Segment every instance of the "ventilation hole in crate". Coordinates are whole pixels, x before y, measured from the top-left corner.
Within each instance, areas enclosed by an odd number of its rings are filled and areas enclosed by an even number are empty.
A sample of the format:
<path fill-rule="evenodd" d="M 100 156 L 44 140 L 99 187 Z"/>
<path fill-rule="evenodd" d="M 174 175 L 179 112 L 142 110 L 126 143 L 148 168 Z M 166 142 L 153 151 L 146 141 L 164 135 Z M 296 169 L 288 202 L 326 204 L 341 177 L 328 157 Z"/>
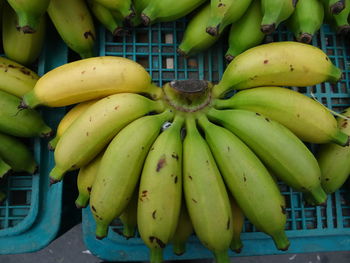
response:
<path fill-rule="evenodd" d="M 163 56 L 162 59 L 162 68 L 165 69 L 174 69 L 174 57 L 169 57 Z"/>
<path fill-rule="evenodd" d="M 30 198 L 28 201 L 28 196 L 27 191 L 23 190 L 18 190 L 14 191 L 11 191 L 11 193 L 9 201 L 9 205 L 13 206 L 20 205 L 26 205 L 30 204 Z"/>
<path fill-rule="evenodd" d="M 148 31 L 136 31 L 135 36 L 136 38 L 136 42 L 139 43 L 149 43 L 149 35 Z"/>
<path fill-rule="evenodd" d="M 174 36 L 172 32 L 162 32 L 162 43 L 169 44 L 173 44 L 174 42 Z"/>
<path fill-rule="evenodd" d="M 327 48 L 326 54 L 329 56 L 334 56 L 335 54 L 334 53 L 334 49 Z"/>
<path fill-rule="evenodd" d="M 145 68 L 149 68 L 150 64 L 149 66 L 149 57 L 147 56 L 136 56 L 136 62 L 137 62 L 143 66 Z"/>
<path fill-rule="evenodd" d="M 197 69 L 198 67 L 198 63 L 197 59 L 193 58 L 189 58 L 188 60 L 187 58 L 187 64 L 188 68 Z"/>
<path fill-rule="evenodd" d="M 110 53 L 114 53 L 110 55 L 114 55 L 123 54 L 123 46 L 121 45 L 107 45 L 105 49 L 105 50 L 107 54 Z"/>
<path fill-rule="evenodd" d="M 15 226 L 23 220 L 22 218 L 20 219 L 9 220 L 9 226 L 7 227 L 14 227 Z"/>

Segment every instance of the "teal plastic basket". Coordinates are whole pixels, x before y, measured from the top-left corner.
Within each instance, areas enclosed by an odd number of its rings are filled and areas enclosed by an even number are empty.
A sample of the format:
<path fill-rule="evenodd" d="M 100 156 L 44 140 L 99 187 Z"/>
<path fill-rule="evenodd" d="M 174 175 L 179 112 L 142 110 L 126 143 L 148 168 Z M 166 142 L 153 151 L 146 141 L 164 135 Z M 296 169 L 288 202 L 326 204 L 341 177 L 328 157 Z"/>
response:
<path fill-rule="evenodd" d="M 52 168 L 54 163 L 53 154 L 49 152 L 47 146 L 48 140 L 36 138 L 31 140 L 35 158 L 39 166 L 39 172 L 33 175 L 21 174 L 9 176 L 5 186 L 3 188 L 7 194 L 7 198 L 0 207 L 0 254 L 14 254 L 32 252 L 36 251 L 44 247 L 54 239 L 59 229 L 62 203 L 62 188 L 63 184 L 59 183 L 50 187 L 48 173 Z M 50 35 L 42 54 L 37 67 L 37 71 L 40 76 L 51 69 L 66 63 L 68 54 L 68 48 L 56 37 Z M 46 123 L 54 129 L 61 118 L 64 112 L 60 110 L 52 110 L 46 109 L 41 111 Z"/>
<path fill-rule="evenodd" d="M 216 83 L 221 77 L 226 65 L 224 58 L 227 46 L 224 38 L 209 50 L 196 56 L 189 58 L 180 57 L 175 53 L 181 39 L 186 23 L 185 19 L 176 22 L 157 24 L 151 27 L 142 27 L 134 29 L 129 35 L 121 38 L 114 38 L 103 29 L 100 30 L 99 41 L 99 56 L 107 55 L 127 57 L 142 64 L 152 76 L 154 82 L 160 85 L 175 79 L 206 79 Z M 283 184 L 279 184 L 280 188 L 286 200 L 288 220 L 286 226 L 286 232 L 291 242 L 291 246 L 287 252 L 278 251 L 270 237 L 256 230 L 253 225 L 246 221 L 244 227 L 244 231 L 241 236 L 244 246 L 240 254 L 230 253 L 231 257 L 240 256 L 265 255 L 288 253 L 296 253 L 350 250 L 350 194 L 349 190 L 342 189 L 328 197 L 327 205 L 314 207 L 305 206 L 301 193 L 296 192 Z M 349 71 L 350 51 L 349 46 L 343 37 L 338 36 L 325 25 L 314 39 L 312 44 L 323 49 L 337 66 L 344 70 L 344 78 L 337 84 L 326 83 L 313 87 L 293 88 L 309 96 L 313 95 L 318 100 L 335 111 L 339 112 L 346 107 L 350 107 L 350 94 Z M 138 237 L 127 240 L 118 234 L 122 225 L 118 224 L 109 228 L 108 237 L 99 241 L 95 237 L 95 223 L 90 209 L 86 207 L 83 211 L 83 227 L 84 241 L 88 249 L 96 256 L 107 261 L 147 261 L 149 257 L 149 250 Z M 187 246 L 187 252 L 181 256 L 177 256 L 172 253 L 172 245 L 165 247 L 164 260 L 203 259 L 212 257 L 211 252 L 201 245 L 196 236 L 191 236 Z M 293 40 L 293 35 L 282 27 L 270 40 L 277 41 Z"/>

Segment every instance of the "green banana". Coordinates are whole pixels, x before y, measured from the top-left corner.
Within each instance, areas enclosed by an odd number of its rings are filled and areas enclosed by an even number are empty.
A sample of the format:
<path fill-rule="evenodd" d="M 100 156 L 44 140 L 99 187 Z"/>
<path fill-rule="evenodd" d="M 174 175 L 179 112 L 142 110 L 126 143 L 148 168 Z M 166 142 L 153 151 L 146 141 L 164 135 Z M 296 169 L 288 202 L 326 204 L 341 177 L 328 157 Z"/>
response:
<path fill-rule="evenodd" d="M 244 222 L 244 215 L 242 210 L 238 205 L 236 200 L 231 196 L 230 197 L 231 207 L 232 211 L 233 227 L 233 236 L 230 247 L 231 250 L 239 254 L 242 250 L 243 246 L 240 236 L 243 230 Z"/>
<path fill-rule="evenodd" d="M 287 25 L 289 29 L 293 32 L 296 39 L 300 42 L 307 43 L 311 43 L 314 35 L 321 27 L 323 23 L 324 17 L 324 8 L 322 4 L 319 0 L 299 0 L 297 4 L 294 12 L 287 21 Z"/>
<path fill-rule="evenodd" d="M 184 33 L 183 38 L 181 42 L 177 51 L 180 55 L 185 56 L 190 56 L 198 53 L 203 51 L 207 49 L 215 43 L 219 38 L 219 36 L 212 36 L 206 33 L 205 29 L 208 19 L 210 12 L 210 4 L 206 5 L 196 13 L 187 25 L 186 29 Z"/>
<path fill-rule="evenodd" d="M 153 144 L 145 161 L 141 176 L 137 214 L 138 227 L 141 238 L 150 250 L 150 256 L 151 262 L 161 262 L 163 258 L 163 250 L 170 241 L 175 232 L 179 216 L 181 206 L 182 186 L 182 150 L 181 129 L 184 121 L 182 117 L 177 117 L 168 129 L 162 132 Z"/>
<path fill-rule="evenodd" d="M 287 250 L 289 246 L 289 242 L 285 234 L 284 230 L 286 222 L 285 206 L 285 202 L 276 184 L 264 166 L 254 153 L 244 143 L 233 134 L 229 130 L 213 124 L 208 121 L 206 117 L 202 116 L 199 119 L 199 123 L 205 134 L 205 138 L 208 143 L 223 177 L 226 185 L 242 210 L 252 224 L 254 224 L 259 230 L 264 232 L 272 237 L 278 249 L 283 250 Z M 231 126 L 242 124 L 234 115 L 227 111 L 221 113 L 215 111 L 209 116 L 219 120 L 225 126 L 227 121 L 236 120 Z M 239 247 L 239 236 L 233 236 L 233 243 L 230 244 L 235 248 Z M 258 132 L 263 132 L 259 127 Z M 238 219 L 234 218 L 233 223 Z M 252 121 L 248 117 L 247 121 Z M 233 233 L 237 234 L 238 230 Z M 268 200 L 265 199 L 268 195 Z"/>
<path fill-rule="evenodd" d="M 31 109 L 19 110 L 18 107 L 20 104 L 21 99 L 17 97 L 6 92 L 0 91 L 0 131 L 14 136 L 23 137 L 34 137 L 36 136 L 47 137 L 51 136 L 52 132 L 51 128 L 46 125 L 41 116 L 37 111 Z"/>
<path fill-rule="evenodd" d="M 21 97 L 28 92 L 33 89 L 39 77 L 36 73 L 29 69 L 15 62 L 0 56 L 0 80 L 1 78 L 0 87 L 0 91 L 3 91 L 9 93 L 18 97 Z"/>
<path fill-rule="evenodd" d="M 51 183 L 61 181 L 66 171 L 77 169 L 89 163 L 113 138 L 122 128 L 132 121 L 140 117 L 153 111 L 159 112 L 163 110 L 163 105 L 161 101 L 153 101 L 140 95 L 131 93 L 121 93 L 112 95 L 98 101 L 81 114 L 64 133 L 58 143 L 54 154 L 55 160 L 55 166 L 50 173 Z"/>
<path fill-rule="evenodd" d="M 36 61 L 40 54 L 44 43 L 45 32 L 46 28 L 46 16 L 44 15 L 40 17 L 37 28 L 36 32 L 31 34 L 26 34 L 21 31 L 17 30 L 16 26 L 18 19 L 16 14 L 9 4 L 5 4 L 2 15 L 2 39 L 4 52 L 6 57 L 23 65 L 29 65 Z"/>
<path fill-rule="evenodd" d="M 325 13 L 326 18 L 326 22 L 329 23 L 338 34 L 343 34 L 345 35 L 350 32 L 350 25 L 348 19 L 350 12 L 350 0 L 344 0 L 345 8 L 337 14 L 331 14 L 329 10 L 325 10 L 326 14 Z"/>
<path fill-rule="evenodd" d="M 119 217 L 119 218 L 123 225 L 123 228 L 122 235 L 127 239 L 134 237 L 136 232 L 137 226 L 137 209 L 138 205 L 139 187 L 136 187 L 136 188 L 133 193 L 131 199 Z"/>
<path fill-rule="evenodd" d="M 193 233 L 193 226 L 189 216 L 185 202 L 185 200 L 182 200 L 182 203 L 179 216 L 176 230 L 172 238 L 171 242 L 173 246 L 173 253 L 179 256 L 185 253 L 186 251 L 186 243 L 188 239 Z"/>
<path fill-rule="evenodd" d="M 209 20 L 207 24 L 206 31 L 209 35 L 216 36 L 223 32 L 224 29 L 230 24 L 234 23 L 242 17 L 246 11 L 252 0 L 211 0 L 210 3 L 211 6 Z"/>
<path fill-rule="evenodd" d="M 320 49 L 311 45 L 297 42 L 285 41 L 287 42 L 277 42 L 261 45 L 250 49 L 237 56 L 227 67 L 220 82 L 213 89 L 213 96 L 218 97 L 222 96 L 231 89 L 245 89 L 254 87 L 269 86 L 292 86 L 299 87 L 312 86 L 326 81 L 335 82 L 339 80 L 342 75 L 342 71 L 334 65 L 325 53 Z"/>
<path fill-rule="evenodd" d="M 219 123 L 231 131 L 250 147 L 262 161 L 278 178 L 297 191 L 310 193 L 317 204 L 322 204 L 326 201 L 327 197 L 321 186 L 321 173 L 316 159 L 310 151 L 289 129 L 261 114 L 250 111 L 242 110 L 217 110 L 213 108 L 208 111 L 209 119 Z M 238 202 L 239 198 L 235 196 Z M 242 209 L 245 207 L 240 205 Z M 246 212 L 246 216 L 249 218 Z"/>
<path fill-rule="evenodd" d="M 14 172 L 27 172 L 33 174 L 36 172 L 38 167 L 34 158 L 33 153 L 29 150 L 27 146 L 17 138 L 1 133 L 0 134 L 0 157 L 11 167 Z"/>
<path fill-rule="evenodd" d="M 325 7 L 325 11 L 328 13 L 329 12 L 331 14 L 339 14 L 345 7 L 345 0 L 321 0 L 323 3 Z"/>
<path fill-rule="evenodd" d="M 39 27 L 41 16 L 43 16 L 47 10 L 50 0 L 32 0 L 28 1 L 24 0 L 7 0 L 8 2 L 18 15 L 18 29 L 25 33 L 34 33 L 37 29 Z"/>
<path fill-rule="evenodd" d="M 265 35 L 260 31 L 260 25 L 262 20 L 262 16 L 260 0 L 253 0 L 247 10 L 245 14 L 239 20 L 232 24 L 229 35 L 229 48 L 225 56 L 226 60 L 230 62 L 235 57 L 250 48 L 255 46 L 259 44 L 263 41 Z"/>
<path fill-rule="evenodd" d="M 141 15 L 142 12 L 147 6 L 151 0 L 134 0 L 133 2 L 135 14 L 135 16 L 129 20 L 130 25 L 133 27 L 134 27 L 138 26 L 142 24 Z"/>
<path fill-rule="evenodd" d="M 90 195 L 96 176 L 97 172 L 99 168 L 100 164 L 104 151 L 102 151 L 99 155 L 94 158 L 90 163 L 80 168 L 77 178 L 77 185 L 79 194 L 75 202 L 76 207 L 80 209 L 85 208 L 88 204 L 88 200 L 89 202 Z"/>
<path fill-rule="evenodd" d="M 112 34 L 114 36 L 120 35 L 124 30 L 122 21 L 115 18 L 110 10 L 94 0 L 88 0 L 87 2 L 89 6 L 91 11 L 93 14 L 101 24 L 109 30 Z"/>
<path fill-rule="evenodd" d="M 150 25 L 156 22 L 166 22 L 173 21 L 184 16 L 188 14 L 205 2 L 207 0 L 177 0 L 175 6 L 173 0 L 161 0 L 163 1 L 155 0 L 150 0 L 146 8 L 142 11 L 141 18 L 144 25 Z"/>
<path fill-rule="evenodd" d="M 295 9 L 296 3 L 297 5 L 298 0 L 261 0 L 262 9 L 263 17 L 261 24 L 261 31 L 265 34 L 269 34 L 273 33 L 281 22 L 286 20 L 291 16 Z"/>
<path fill-rule="evenodd" d="M 135 15 L 132 7 L 132 3 L 131 0 L 93 0 L 97 3 L 109 9 L 110 10 L 118 11 L 124 19 L 128 19 L 127 20 L 131 18 Z"/>
<path fill-rule="evenodd" d="M 345 147 L 341 147 L 337 145 L 333 144 L 326 144 L 321 146 L 317 154 L 317 158 L 321 171 L 321 180 L 322 186 L 326 193 L 332 193 L 338 190 L 344 183 L 350 174 L 350 146 Z M 350 119 L 345 119 L 338 117 L 338 126 L 342 131 L 350 136 Z M 343 115 L 350 118 L 350 107 L 341 115 Z"/>
<path fill-rule="evenodd" d="M 341 131 L 338 127 L 336 120 L 326 107 L 312 99 L 298 92 L 286 88 L 274 87 L 260 87 L 252 89 L 244 90 L 237 93 L 229 99 L 225 100 L 218 100 L 214 101 L 215 106 L 220 109 L 231 108 L 253 111 L 264 115 L 282 124 L 290 130 L 303 141 L 320 144 L 333 142 L 343 146 L 349 143 L 349 136 Z"/>
<path fill-rule="evenodd" d="M 161 114 L 143 117 L 136 120 L 120 131 L 111 142 L 107 148 L 100 165 L 92 190 L 90 200 L 90 207 L 96 222 L 96 238 L 101 239 L 107 235 L 108 227 L 113 220 L 121 215 L 131 198 L 139 179 L 144 161 L 148 153 L 149 149 L 157 137 L 164 122 L 172 119 L 173 113 L 169 111 L 166 111 Z"/>
<path fill-rule="evenodd" d="M 96 37 L 95 29 L 92 17 L 84 0 L 50 0 L 50 3 L 47 12 L 57 31 L 68 47 L 79 54 L 81 58 L 85 58 L 92 57 L 94 52 L 93 51 L 94 44 Z"/>
<path fill-rule="evenodd" d="M 195 120 L 191 118 L 186 118 L 186 135 L 183 145 L 183 174 L 184 192 L 187 208 L 196 234 L 203 245 L 213 252 L 217 263 L 229 262 L 228 251 L 232 238 L 233 232 L 232 215 L 229 198 L 223 181 L 221 175 L 208 146 L 206 142 L 202 137 L 197 129 Z"/>
<path fill-rule="evenodd" d="M 0 155 L 0 180 L 6 177 L 11 171 L 11 166 L 6 163 L 1 157 Z M 0 204 L 2 200 L 1 199 L 0 197 Z"/>

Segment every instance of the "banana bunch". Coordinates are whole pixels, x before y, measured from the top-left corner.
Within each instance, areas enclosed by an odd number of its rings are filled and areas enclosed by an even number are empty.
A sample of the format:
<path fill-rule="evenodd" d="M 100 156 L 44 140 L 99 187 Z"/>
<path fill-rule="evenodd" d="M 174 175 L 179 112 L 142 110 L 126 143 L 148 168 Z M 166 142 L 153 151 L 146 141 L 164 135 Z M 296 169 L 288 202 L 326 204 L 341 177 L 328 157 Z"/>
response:
<path fill-rule="evenodd" d="M 20 107 L 24 109 L 34 108 L 40 105 L 52 107 L 75 105 L 60 122 L 55 139 L 50 142 L 50 148 L 54 150 L 55 166 L 50 173 L 51 184 L 60 181 L 68 171 L 79 170 L 78 179 L 79 194 L 75 205 L 80 208 L 89 205 L 96 223 L 96 238 L 101 239 L 107 237 L 109 227 L 114 220 L 119 219 L 124 226 L 122 234 L 127 238 L 134 237 L 136 229 L 149 250 L 151 262 L 162 262 L 164 248 L 169 244 L 174 244 L 174 254 L 184 254 L 186 241 L 193 231 L 203 245 L 211 251 L 218 262 L 229 262 L 228 250 L 240 251 L 243 245 L 240 238 L 245 216 L 260 231 L 270 235 L 278 249 L 287 250 L 290 244 L 285 232 L 287 205 L 271 173 L 295 190 L 304 193 L 311 204 L 318 205 L 326 202 L 327 196 L 322 187 L 321 170 L 317 160 L 303 142 L 310 142 L 319 144 L 336 143 L 341 148 L 349 143 L 349 135 L 337 125 L 336 119 L 324 106 L 297 92 L 279 86 L 306 86 L 340 79 L 341 71 L 333 65 L 324 52 L 312 46 L 295 42 L 281 42 L 263 45 L 250 49 L 233 59 L 220 82 L 216 85 L 204 80 L 191 80 L 173 81 L 160 88 L 153 83 L 149 74 L 138 64 L 128 59 L 117 57 L 100 57 L 84 59 L 66 64 L 47 73 L 37 81 L 34 88 L 23 96 Z M 233 89 L 242 90 L 229 98 L 223 95 Z"/>

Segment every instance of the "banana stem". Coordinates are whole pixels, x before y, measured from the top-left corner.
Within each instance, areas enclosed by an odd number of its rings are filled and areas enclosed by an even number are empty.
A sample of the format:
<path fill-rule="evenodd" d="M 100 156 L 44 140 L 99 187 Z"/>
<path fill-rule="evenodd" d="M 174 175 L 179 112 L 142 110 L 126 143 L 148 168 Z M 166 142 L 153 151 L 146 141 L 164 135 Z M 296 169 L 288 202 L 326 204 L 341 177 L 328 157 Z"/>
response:
<path fill-rule="evenodd" d="M 290 245 L 290 243 L 288 239 L 284 230 L 281 231 L 276 233 L 272 235 L 273 240 L 277 248 L 282 251 L 287 251 Z"/>
<path fill-rule="evenodd" d="M 49 141 L 48 145 L 48 149 L 51 151 L 54 151 L 60 138 L 59 137 L 57 134 L 53 139 Z"/>
<path fill-rule="evenodd" d="M 163 249 L 161 248 L 151 248 L 150 251 L 150 263 L 159 263 L 163 262 Z"/>
<path fill-rule="evenodd" d="M 215 257 L 216 263 L 229 263 L 230 261 L 230 259 L 228 255 L 227 251 L 222 251 L 224 252 L 213 252 Z"/>
<path fill-rule="evenodd" d="M 174 242 L 173 245 L 173 253 L 179 256 L 185 253 L 186 251 L 186 243 L 184 242 Z"/>
<path fill-rule="evenodd" d="M 230 89 L 231 88 L 226 86 L 219 83 L 213 87 L 212 92 L 212 97 L 213 99 L 222 98 Z"/>
<path fill-rule="evenodd" d="M 79 194 L 76 200 L 75 199 L 75 204 L 78 209 L 81 209 L 87 207 L 88 202 L 89 200 L 89 196 L 79 193 Z"/>
<path fill-rule="evenodd" d="M 17 28 L 24 33 L 35 33 L 36 31 L 36 29 L 39 23 L 39 18 L 34 16 L 29 15 L 25 12 L 19 12 L 18 14 L 17 12 L 18 18 L 18 24 Z"/>
<path fill-rule="evenodd" d="M 127 239 L 131 238 L 135 236 L 135 232 L 136 230 L 135 226 L 130 225 L 128 224 L 124 224 L 123 227 L 123 236 Z"/>
<path fill-rule="evenodd" d="M 241 253 L 243 247 L 243 243 L 242 243 L 240 238 L 238 237 L 234 237 L 231 242 L 230 247 L 231 250 L 237 253 Z"/>

